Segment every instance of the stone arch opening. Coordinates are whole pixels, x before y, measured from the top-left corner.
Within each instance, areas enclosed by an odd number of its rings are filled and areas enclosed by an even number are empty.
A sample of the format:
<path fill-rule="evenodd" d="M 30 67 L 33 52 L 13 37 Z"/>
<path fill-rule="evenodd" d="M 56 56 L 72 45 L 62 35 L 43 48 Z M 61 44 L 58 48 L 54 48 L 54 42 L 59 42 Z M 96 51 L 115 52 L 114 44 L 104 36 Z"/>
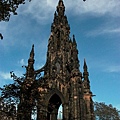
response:
<path fill-rule="evenodd" d="M 48 104 L 48 108 L 46 109 L 48 109 L 47 120 L 57 120 L 58 112 L 58 110 L 61 104 L 63 104 L 61 98 L 59 96 L 59 94 L 58 96 L 55 92 L 55 94 L 53 94 L 49 100 Z"/>

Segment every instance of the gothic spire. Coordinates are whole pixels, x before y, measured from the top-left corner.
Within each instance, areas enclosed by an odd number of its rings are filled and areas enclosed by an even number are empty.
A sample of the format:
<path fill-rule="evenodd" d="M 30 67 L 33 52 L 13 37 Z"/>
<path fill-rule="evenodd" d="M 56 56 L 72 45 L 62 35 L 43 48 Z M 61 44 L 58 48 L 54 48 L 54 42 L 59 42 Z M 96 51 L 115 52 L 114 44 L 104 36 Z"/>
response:
<path fill-rule="evenodd" d="M 88 72 L 87 71 L 87 66 L 85 58 L 84 60 L 84 67 L 83 65 L 84 73 Z"/>
<path fill-rule="evenodd" d="M 79 69 L 80 64 L 79 66 L 78 54 L 77 45 L 75 38 L 75 35 L 73 35 L 72 44 L 72 56 L 74 60 L 74 67 L 78 69 Z"/>
<path fill-rule="evenodd" d="M 67 36 L 67 38 L 69 38 L 70 28 L 70 26 L 69 26 L 67 18 L 65 14 L 64 15 L 65 11 L 65 7 L 63 1 L 64 0 L 59 0 L 58 5 L 56 8 L 56 10 L 54 14 L 54 18 L 53 22 L 51 26 L 51 30 L 52 34 L 56 33 L 55 34 L 59 31 L 57 30 L 62 31 L 63 31 L 65 32 L 61 34 L 66 34 Z"/>
<path fill-rule="evenodd" d="M 89 81 L 89 77 L 88 79 L 89 74 L 87 70 L 87 66 L 85 58 L 84 60 L 84 64 L 83 68 L 84 70 L 83 74 L 84 80 L 85 80 Z"/>
<path fill-rule="evenodd" d="M 33 43 L 32 48 L 30 54 L 29 60 L 27 61 L 34 61 L 34 45 Z"/>
<path fill-rule="evenodd" d="M 59 0 L 59 2 L 57 8 L 58 16 L 64 16 L 65 7 L 63 1 L 64 0 Z"/>
<path fill-rule="evenodd" d="M 88 78 L 89 74 L 87 68 L 86 60 L 84 58 L 84 64 L 83 68 L 84 70 L 83 75 L 84 81 L 83 79 L 84 89 L 86 92 L 90 92 L 90 85 L 89 76 Z"/>
<path fill-rule="evenodd" d="M 73 35 L 73 43 L 76 47 L 77 45 L 75 38 L 75 35 Z"/>
<path fill-rule="evenodd" d="M 83 81 L 83 93 L 86 106 L 86 108 L 84 109 L 86 109 L 88 114 L 86 118 L 88 120 L 89 119 L 90 120 L 94 120 L 94 116 L 93 111 L 94 111 L 93 107 L 93 103 L 92 98 L 93 95 L 90 89 L 90 82 L 88 77 L 89 75 L 87 68 L 86 60 L 84 58 L 84 63 L 83 70 L 84 68 L 83 76 L 84 80 Z"/>
<path fill-rule="evenodd" d="M 32 45 L 32 50 L 31 48 L 30 56 L 28 60 L 28 64 L 26 73 L 26 77 L 33 77 L 34 75 L 34 45 Z"/>

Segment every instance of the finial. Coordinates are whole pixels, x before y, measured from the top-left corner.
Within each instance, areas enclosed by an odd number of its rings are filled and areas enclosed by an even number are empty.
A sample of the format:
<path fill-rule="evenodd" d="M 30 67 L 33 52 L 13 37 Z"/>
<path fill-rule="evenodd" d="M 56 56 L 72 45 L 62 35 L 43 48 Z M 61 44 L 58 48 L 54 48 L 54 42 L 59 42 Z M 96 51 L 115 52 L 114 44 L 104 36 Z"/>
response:
<path fill-rule="evenodd" d="M 63 1 L 64 0 L 59 0 L 58 6 L 57 7 L 57 11 L 59 16 L 63 16 L 64 15 L 65 7 Z"/>
<path fill-rule="evenodd" d="M 34 43 L 32 46 L 32 49 L 30 53 L 30 58 L 34 58 Z"/>
<path fill-rule="evenodd" d="M 26 70 L 26 77 L 33 77 L 34 75 L 34 45 L 33 43 L 32 48 L 30 54 L 30 56 L 28 60 L 28 66 L 26 68 L 27 72 Z"/>
<path fill-rule="evenodd" d="M 84 83 L 86 87 L 88 90 L 88 92 L 90 87 L 89 82 L 90 84 L 89 77 L 88 79 L 89 74 L 87 70 L 87 66 L 85 58 L 84 60 L 84 68 L 83 66 L 84 72 L 83 73 Z"/>
<path fill-rule="evenodd" d="M 55 10 L 54 17 L 58 16 L 57 15 L 56 11 Z"/>
<path fill-rule="evenodd" d="M 84 71 L 87 71 L 87 66 L 85 58 L 84 59 L 84 67 L 83 65 Z"/>
<path fill-rule="evenodd" d="M 75 38 L 75 35 L 73 35 L 73 41 L 74 45 L 77 45 Z"/>
<path fill-rule="evenodd" d="M 73 33 L 73 42 L 75 42 L 75 35 Z"/>

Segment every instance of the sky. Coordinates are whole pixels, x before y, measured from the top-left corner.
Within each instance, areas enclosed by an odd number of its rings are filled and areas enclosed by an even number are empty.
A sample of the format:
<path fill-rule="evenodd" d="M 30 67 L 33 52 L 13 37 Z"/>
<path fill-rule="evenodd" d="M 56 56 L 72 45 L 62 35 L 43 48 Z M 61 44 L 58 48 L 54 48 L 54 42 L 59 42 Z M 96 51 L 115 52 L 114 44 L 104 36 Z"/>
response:
<path fill-rule="evenodd" d="M 83 63 L 85 58 L 88 66 L 89 78 L 90 80 L 91 90 L 95 96 L 92 100 L 99 102 L 104 102 L 107 104 L 111 104 L 115 107 L 120 110 L 120 6 L 120 0 L 87 0 L 84 2 L 81 0 L 64 0 L 65 9 L 66 9 L 65 13 L 67 16 L 71 31 L 70 36 L 74 34 L 76 39 L 78 51 L 79 51 L 80 71 L 83 72 Z M 28 58 L 33 44 L 35 45 L 35 69 L 39 69 L 45 64 L 46 60 L 46 56 L 48 41 L 50 35 L 51 27 L 51 23 L 53 22 L 54 14 L 55 10 L 56 12 L 56 7 L 58 3 L 58 0 L 33 0 L 30 2 L 26 2 L 26 4 L 20 6 L 17 11 L 19 13 L 16 16 L 12 15 L 9 22 L 0 22 L 0 33 L 2 33 L 4 38 L 3 40 L 0 40 L 0 87 L 6 84 L 8 84 L 13 82 L 10 76 L 10 71 L 14 71 L 16 75 L 21 76 L 25 73 L 25 68 L 22 68 L 23 65 L 27 65 Z"/>

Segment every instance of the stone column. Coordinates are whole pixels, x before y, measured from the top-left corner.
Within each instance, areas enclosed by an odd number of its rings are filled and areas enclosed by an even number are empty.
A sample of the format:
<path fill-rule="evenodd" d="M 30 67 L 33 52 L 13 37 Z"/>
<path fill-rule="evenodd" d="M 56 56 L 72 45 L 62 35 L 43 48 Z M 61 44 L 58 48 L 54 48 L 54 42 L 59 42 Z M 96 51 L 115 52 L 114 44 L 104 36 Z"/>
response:
<path fill-rule="evenodd" d="M 55 108 L 52 112 L 50 116 L 50 120 L 57 120 L 58 111 L 59 110 Z"/>
<path fill-rule="evenodd" d="M 69 120 L 69 108 L 68 103 L 64 103 L 66 104 L 63 104 L 63 120 Z"/>

